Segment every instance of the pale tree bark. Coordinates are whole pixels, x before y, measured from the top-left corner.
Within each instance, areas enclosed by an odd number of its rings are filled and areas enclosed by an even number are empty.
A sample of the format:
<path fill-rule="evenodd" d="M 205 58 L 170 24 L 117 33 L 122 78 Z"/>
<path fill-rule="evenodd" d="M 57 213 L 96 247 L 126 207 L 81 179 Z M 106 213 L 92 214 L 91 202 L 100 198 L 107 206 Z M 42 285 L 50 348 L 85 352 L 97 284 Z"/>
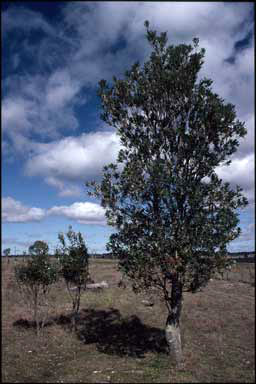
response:
<path fill-rule="evenodd" d="M 34 319 L 36 323 L 36 333 L 38 337 L 39 335 L 40 325 L 39 321 L 38 308 L 38 297 L 39 293 L 38 290 L 38 286 L 35 286 L 34 293 Z"/>
<path fill-rule="evenodd" d="M 43 329 L 48 318 L 49 312 L 50 302 L 47 298 L 48 293 L 49 295 L 49 287 L 43 287 L 42 298 L 43 302 L 42 307 L 43 305 L 44 311 L 42 313 L 42 317 L 41 328 L 43 331 Z"/>
<path fill-rule="evenodd" d="M 181 367 L 183 363 L 183 357 L 181 341 L 180 324 L 180 318 L 182 306 L 182 286 L 178 279 L 173 279 L 172 283 L 172 287 L 171 298 L 169 305 L 169 313 L 167 318 L 165 332 L 166 340 L 168 344 L 171 360 L 177 367 Z"/>
<path fill-rule="evenodd" d="M 81 289 L 81 285 L 77 286 L 79 287 L 75 287 L 76 289 L 69 288 L 69 292 L 71 297 L 72 297 L 73 305 L 71 319 L 71 325 L 72 331 L 76 331 L 77 329 L 78 314 L 80 306 Z M 74 296 L 72 296 L 71 291 L 74 291 Z"/>

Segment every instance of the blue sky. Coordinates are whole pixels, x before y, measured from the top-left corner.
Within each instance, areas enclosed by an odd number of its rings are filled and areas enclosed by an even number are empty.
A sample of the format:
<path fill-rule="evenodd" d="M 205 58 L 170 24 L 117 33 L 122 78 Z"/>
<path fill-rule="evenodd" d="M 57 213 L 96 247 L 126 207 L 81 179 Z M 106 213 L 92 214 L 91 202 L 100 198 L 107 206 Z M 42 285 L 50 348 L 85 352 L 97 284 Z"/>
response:
<path fill-rule="evenodd" d="M 201 47 L 206 48 L 205 63 L 199 75 L 213 79 L 213 89 L 227 101 L 235 104 L 238 118 L 246 123 L 248 134 L 241 142 L 239 149 L 233 157 L 231 166 L 216 170 L 224 181 L 229 181 L 232 186 L 241 185 L 250 203 L 240 215 L 242 235 L 230 244 L 229 251 L 253 251 L 255 226 L 254 207 L 254 16 L 253 3 L 219 2 L 25 2 L 2 3 L 1 15 L 2 19 L 2 249 L 11 247 L 12 252 L 21 253 L 36 240 L 46 240 L 52 250 L 56 246 L 58 233 L 67 231 L 70 223 L 75 231 L 82 231 L 90 252 L 105 252 L 105 245 L 113 229 L 106 225 L 103 209 L 97 200 L 89 197 L 86 192 L 85 182 L 94 179 L 100 181 L 103 164 L 115 161 L 119 148 L 119 141 L 114 129 L 100 120 L 100 102 L 96 94 L 98 81 L 103 78 L 110 81 L 113 75 L 119 77 L 136 61 L 144 62 L 149 53 L 149 47 L 146 43 L 144 21 L 149 20 L 151 28 L 167 32 L 171 44 L 190 43 L 194 37 L 199 37 Z"/>

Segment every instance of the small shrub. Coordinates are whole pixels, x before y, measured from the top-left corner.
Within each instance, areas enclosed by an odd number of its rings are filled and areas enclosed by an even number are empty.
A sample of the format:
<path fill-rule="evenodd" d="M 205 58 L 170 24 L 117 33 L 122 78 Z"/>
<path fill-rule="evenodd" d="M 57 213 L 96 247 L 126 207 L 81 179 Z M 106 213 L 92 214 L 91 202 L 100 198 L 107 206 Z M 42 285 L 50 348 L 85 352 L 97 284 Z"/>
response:
<path fill-rule="evenodd" d="M 72 323 L 73 327 L 77 326 L 76 325 L 76 318 L 80 307 L 80 303 L 81 291 L 86 285 L 89 279 L 89 255 L 83 238 L 80 232 L 76 233 L 72 230 L 72 226 L 69 226 L 69 230 L 66 235 L 69 243 L 68 245 L 63 234 L 59 233 L 58 237 L 61 245 L 56 251 L 56 256 L 59 262 L 60 268 L 59 273 L 64 279 L 70 296 L 72 301 L 72 312 L 73 310 Z"/>
<path fill-rule="evenodd" d="M 27 303 L 33 309 L 33 318 L 36 324 L 36 329 L 37 335 L 39 335 L 40 325 L 43 329 L 48 313 L 48 297 L 51 286 L 57 281 L 58 274 L 56 265 L 51 263 L 48 251 L 48 245 L 42 241 L 36 241 L 29 249 L 29 254 L 30 258 L 21 264 L 15 266 L 15 278 L 22 293 Z"/>

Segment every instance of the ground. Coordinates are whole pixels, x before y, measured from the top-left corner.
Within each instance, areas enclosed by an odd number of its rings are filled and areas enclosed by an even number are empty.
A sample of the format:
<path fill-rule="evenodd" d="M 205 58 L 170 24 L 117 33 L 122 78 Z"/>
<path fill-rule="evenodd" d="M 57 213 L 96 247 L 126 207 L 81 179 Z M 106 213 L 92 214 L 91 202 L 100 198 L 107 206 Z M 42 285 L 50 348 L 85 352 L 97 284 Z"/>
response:
<path fill-rule="evenodd" d="M 63 282 L 58 282 L 52 291 L 49 321 L 39 337 L 36 337 L 31 315 L 18 292 L 13 275 L 13 260 L 8 264 L 6 259 L 2 263 L 2 382 L 46 382 L 122 383 L 131 382 L 135 383 L 186 382 L 255 382 L 255 311 L 254 288 L 254 264 L 239 266 L 221 279 L 213 279 L 201 292 L 194 294 L 185 293 L 181 325 L 183 349 L 185 360 L 184 369 L 177 371 L 172 365 L 168 356 L 164 336 L 164 329 L 167 313 L 164 304 L 157 300 L 151 308 L 143 305 L 142 300 L 145 296 L 134 294 L 130 288 L 124 289 L 117 286 L 120 276 L 114 261 L 100 260 L 93 260 L 90 265 L 91 275 L 96 282 L 104 280 L 109 283 L 109 288 L 96 292 L 83 292 L 82 298 L 77 332 L 70 332 L 70 318 L 71 302 Z"/>

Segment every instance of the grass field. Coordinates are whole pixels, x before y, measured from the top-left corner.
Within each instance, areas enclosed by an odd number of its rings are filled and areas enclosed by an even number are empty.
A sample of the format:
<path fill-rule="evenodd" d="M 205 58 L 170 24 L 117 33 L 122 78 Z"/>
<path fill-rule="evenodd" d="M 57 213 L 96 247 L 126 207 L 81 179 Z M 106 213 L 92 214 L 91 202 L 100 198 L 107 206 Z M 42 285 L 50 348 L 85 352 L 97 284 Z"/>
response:
<path fill-rule="evenodd" d="M 2 260 L 2 382 L 44 382 L 124 383 L 195 382 L 254 382 L 255 378 L 255 337 L 254 264 L 240 264 L 223 278 L 214 279 L 198 294 L 185 294 L 181 326 L 185 365 L 184 370 L 176 371 L 170 363 L 163 332 L 166 319 L 166 308 L 162 302 L 156 301 L 154 307 L 145 307 L 142 303 L 143 295 L 135 295 L 130 288 L 124 289 L 116 287 L 120 277 L 114 261 L 97 260 L 91 261 L 91 276 L 96 281 L 106 280 L 110 287 L 100 292 L 84 292 L 82 296 L 80 315 L 77 333 L 70 333 L 70 314 L 71 306 L 68 294 L 62 281 L 56 284 L 51 296 L 52 305 L 48 324 L 37 339 L 30 314 L 18 293 L 13 274 L 13 259 L 8 265 L 6 260 Z"/>

